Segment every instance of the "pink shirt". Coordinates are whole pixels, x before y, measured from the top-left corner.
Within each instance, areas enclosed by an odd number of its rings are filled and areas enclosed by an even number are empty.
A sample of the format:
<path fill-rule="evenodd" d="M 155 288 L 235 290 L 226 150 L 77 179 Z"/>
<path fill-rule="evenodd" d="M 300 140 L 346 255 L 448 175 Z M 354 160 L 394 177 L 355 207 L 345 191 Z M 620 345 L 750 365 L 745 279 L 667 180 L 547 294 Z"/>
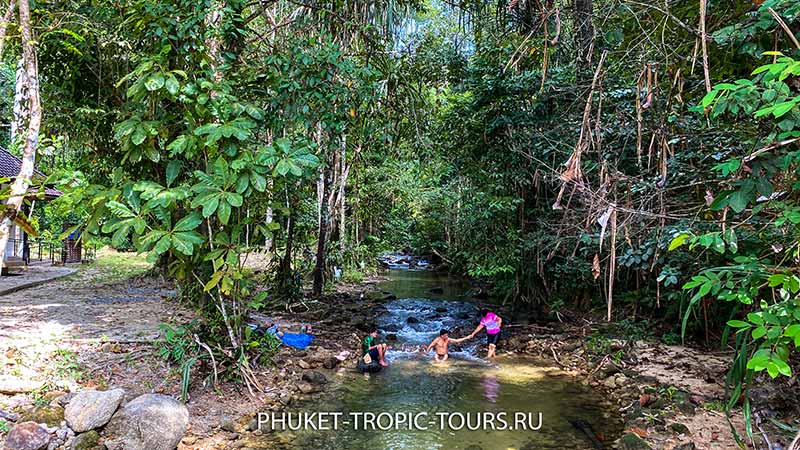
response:
<path fill-rule="evenodd" d="M 480 324 L 486 327 L 486 334 L 496 334 L 500 333 L 500 329 L 499 318 L 495 313 L 490 312 L 480 320 Z"/>

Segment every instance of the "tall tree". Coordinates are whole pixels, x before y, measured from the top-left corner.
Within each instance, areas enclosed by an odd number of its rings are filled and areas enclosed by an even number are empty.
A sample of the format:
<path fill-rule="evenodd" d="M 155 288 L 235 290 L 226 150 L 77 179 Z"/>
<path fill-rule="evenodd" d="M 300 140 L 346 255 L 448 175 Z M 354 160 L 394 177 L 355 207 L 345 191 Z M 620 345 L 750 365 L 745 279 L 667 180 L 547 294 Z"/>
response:
<path fill-rule="evenodd" d="M 28 0 L 20 0 L 18 8 L 22 43 L 23 63 L 25 70 L 25 88 L 28 101 L 28 111 L 27 129 L 24 135 L 22 162 L 19 173 L 11 187 L 10 194 L 6 204 L 0 212 L 0 251 L 4 252 L 10 236 L 10 229 L 12 222 L 23 222 L 24 218 L 20 216 L 25 196 L 31 183 L 34 170 L 37 145 L 42 116 L 39 87 L 39 82 L 36 59 L 36 52 L 30 19 L 30 6 Z M 0 271 L 2 268 L 2 258 L 0 258 Z"/>
<path fill-rule="evenodd" d="M 592 74 L 592 57 L 594 44 L 593 7 L 593 0 L 574 0 L 575 32 L 576 66 L 577 80 L 581 87 L 586 87 L 590 82 Z"/>

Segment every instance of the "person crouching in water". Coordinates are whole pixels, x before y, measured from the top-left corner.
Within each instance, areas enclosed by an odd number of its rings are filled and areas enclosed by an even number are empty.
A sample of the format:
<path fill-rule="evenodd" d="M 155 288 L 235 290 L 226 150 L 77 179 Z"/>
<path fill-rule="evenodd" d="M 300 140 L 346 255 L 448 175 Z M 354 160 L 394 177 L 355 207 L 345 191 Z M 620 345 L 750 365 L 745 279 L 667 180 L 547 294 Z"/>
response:
<path fill-rule="evenodd" d="M 493 312 L 483 308 L 480 312 L 480 323 L 473 332 L 464 339 L 472 339 L 482 329 L 486 328 L 486 334 L 488 347 L 487 358 L 494 358 L 495 356 L 497 342 L 499 341 L 502 323 L 502 318 L 498 316 Z"/>
<path fill-rule="evenodd" d="M 449 343 L 451 342 L 460 343 L 468 338 L 454 339 L 449 339 L 449 330 L 442 329 L 437 338 L 435 338 L 427 348 L 426 352 L 430 352 L 431 349 L 435 349 L 434 362 L 445 362 L 449 357 Z"/>
<path fill-rule="evenodd" d="M 385 359 L 385 355 L 388 348 L 384 342 L 379 344 L 375 342 L 378 334 L 378 328 L 375 326 L 371 326 L 368 335 L 362 340 L 362 359 L 365 355 L 369 354 L 372 361 L 378 361 L 380 365 L 384 367 L 389 365 L 388 364 Z"/>

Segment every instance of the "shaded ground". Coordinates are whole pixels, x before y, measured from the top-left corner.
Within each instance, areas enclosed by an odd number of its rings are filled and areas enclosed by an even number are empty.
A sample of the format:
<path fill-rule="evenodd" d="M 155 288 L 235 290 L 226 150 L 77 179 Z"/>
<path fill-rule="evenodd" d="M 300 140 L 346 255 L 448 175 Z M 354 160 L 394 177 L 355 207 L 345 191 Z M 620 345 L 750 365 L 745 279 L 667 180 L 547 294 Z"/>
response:
<path fill-rule="evenodd" d="M 179 318 L 189 314 L 172 304 L 165 304 L 164 299 L 173 294 L 168 285 L 135 278 L 150 268 L 137 256 L 106 252 L 98 263 L 85 266 L 77 273 L 48 283 L 0 296 L 0 341 L 2 366 L 0 375 L 5 381 L 20 379 L 32 384 L 58 381 L 64 383 L 74 382 L 73 377 L 62 377 L 54 373 L 58 365 L 78 365 L 86 355 L 79 352 L 101 345 L 101 341 L 146 342 L 158 337 L 160 323 L 171 318 Z"/>
<path fill-rule="evenodd" d="M 13 292 L 26 288 L 46 283 L 51 281 L 74 273 L 77 269 L 73 267 L 54 266 L 47 262 L 45 263 L 39 263 L 15 269 L 10 275 L 0 276 L 0 296 L 6 295 Z"/>

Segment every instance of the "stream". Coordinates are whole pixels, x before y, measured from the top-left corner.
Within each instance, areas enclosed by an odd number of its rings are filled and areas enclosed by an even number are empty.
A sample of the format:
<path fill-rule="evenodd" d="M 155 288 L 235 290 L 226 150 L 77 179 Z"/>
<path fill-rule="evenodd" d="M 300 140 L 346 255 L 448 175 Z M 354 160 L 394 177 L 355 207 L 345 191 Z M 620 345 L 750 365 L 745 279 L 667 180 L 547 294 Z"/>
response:
<path fill-rule="evenodd" d="M 456 338 L 470 333 L 477 323 L 476 308 L 469 298 L 469 285 L 428 271 L 391 269 L 388 280 L 378 287 L 393 293 L 398 299 L 387 303 L 378 321 L 382 339 L 393 333 L 387 358 L 391 365 L 378 374 L 363 375 L 352 372 L 340 377 L 322 398 L 291 407 L 291 412 L 342 411 L 345 418 L 352 413 L 391 413 L 396 429 L 355 429 L 355 425 L 339 426 L 338 431 L 278 431 L 273 435 L 280 443 L 278 448 L 328 450 L 500 450 L 597 449 L 609 444 L 620 434 L 622 425 L 609 403 L 597 392 L 557 368 L 542 366 L 540 361 L 502 353 L 502 341 L 498 358 L 492 364 L 485 361 L 484 333 L 462 344 L 450 344 L 450 360 L 443 364 L 433 364 L 432 353 L 421 353 L 415 348 L 427 344 L 438 335 L 441 328 L 457 329 L 450 337 Z M 493 430 L 483 417 L 504 417 L 511 426 L 518 417 L 527 418 L 526 426 L 503 430 L 499 421 Z M 396 416 L 425 414 L 424 427 L 398 426 Z"/>

